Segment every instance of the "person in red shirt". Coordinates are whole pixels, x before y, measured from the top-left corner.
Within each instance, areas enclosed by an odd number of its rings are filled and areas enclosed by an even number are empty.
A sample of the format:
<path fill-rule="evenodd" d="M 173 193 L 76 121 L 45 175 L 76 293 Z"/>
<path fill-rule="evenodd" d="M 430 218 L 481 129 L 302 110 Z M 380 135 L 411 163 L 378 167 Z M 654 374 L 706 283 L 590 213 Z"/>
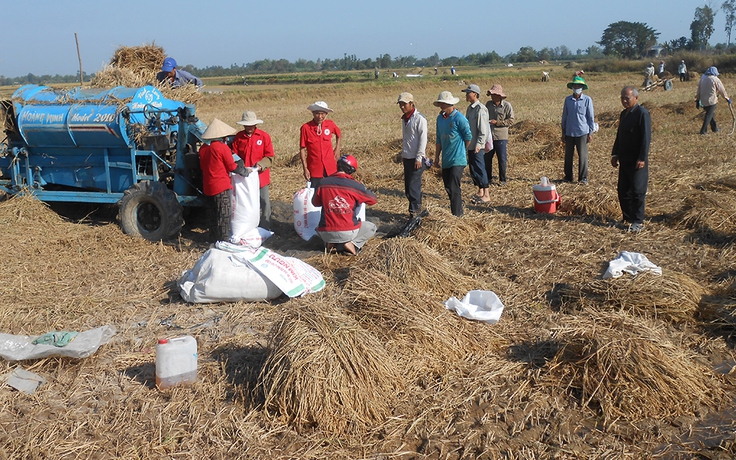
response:
<path fill-rule="evenodd" d="M 243 160 L 244 166 L 256 169 L 259 175 L 260 193 L 260 227 L 271 230 L 271 207 L 269 190 L 270 178 L 270 172 L 274 156 L 274 151 L 270 135 L 264 131 L 257 128 L 256 124 L 263 124 L 262 120 L 258 119 L 255 112 L 246 111 L 237 123 L 243 126 L 242 130 L 235 135 L 231 145 L 234 152 Z"/>
<path fill-rule="evenodd" d="M 301 126 L 300 139 L 300 156 L 303 168 L 304 179 L 311 182 L 311 188 L 317 188 L 321 179 L 335 173 L 337 169 L 336 162 L 340 155 L 340 140 L 341 134 L 340 130 L 334 122 L 326 119 L 328 113 L 333 112 L 324 101 L 318 101 L 308 107 L 313 115 L 313 119 Z M 332 138 L 333 134 L 336 139 L 335 145 L 333 150 Z"/>
<path fill-rule="evenodd" d="M 317 228 L 317 233 L 326 244 L 328 251 L 336 250 L 341 253 L 356 255 L 368 239 L 375 235 L 377 227 L 374 223 L 367 221 L 361 221 L 358 217 L 358 213 L 362 204 L 373 205 L 377 202 L 377 197 L 363 185 L 351 176 L 357 169 L 357 161 L 351 154 L 340 158 L 337 162 L 337 172 L 321 180 L 314 193 L 312 200 L 313 205 L 322 208 L 319 226 Z"/>
<path fill-rule="evenodd" d="M 202 135 L 202 140 L 209 140 L 210 144 L 204 144 L 199 151 L 200 165 L 202 172 L 204 194 L 211 199 L 207 210 L 212 234 L 218 241 L 229 241 L 231 232 L 230 224 L 232 205 L 232 192 L 233 188 L 230 176 L 231 171 L 245 176 L 248 172 L 244 167 L 236 164 L 231 150 L 225 142 L 226 137 L 236 134 L 236 130 L 220 120 L 215 118 Z"/>

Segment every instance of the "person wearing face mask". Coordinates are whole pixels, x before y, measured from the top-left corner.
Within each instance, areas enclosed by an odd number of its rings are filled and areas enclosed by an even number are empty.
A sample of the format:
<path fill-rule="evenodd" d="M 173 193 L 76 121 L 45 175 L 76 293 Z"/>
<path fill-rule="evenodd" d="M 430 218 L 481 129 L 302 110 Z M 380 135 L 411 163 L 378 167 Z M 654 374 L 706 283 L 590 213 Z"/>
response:
<path fill-rule="evenodd" d="M 592 98 L 582 93 L 589 88 L 581 76 L 575 76 L 572 81 L 567 84 L 568 88 L 573 90 L 573 94 L 565 98 L 561 121 L 562 141 L 565 145 L 564 176 L 564 182 L 573 182 L 573 158 L 576 148 L 578 153 L 578 184 L 588 185 L 588 145 L 592 140 L 592 135 L 596 130 L 594 119 L 594 111 Z"/>
<path fill-rule="evenodd" d="M 337 160 L 340 156 L 340 144 L 341 132 L 335 123 L 327 118 L 328 112 L 333 112 L 324 101 L 318 101 L 308 107 L 314 119 L 302 125 L 300 133 L 300 158 L 302 163 L 304 178 L 311 183 L 311 188 L 317 188 L 321 179 L 337 172 Z M 336 140 L 333 148 L 332 138 L 333 134 Z"/>
<path fill-rule="evenodd" d="M 453 96 L 450 91 L 443 91 L 439 95 L 437 100 L 432 104 L 441 109 L 436 122 L 436 140 L 434 164 L 442 168 L 442 176 L 445 190 L 449 197 L 452 214 L 457 217 L 462 217 L 464 213 L 461 190 L 461 182 L 464 169 L 467 165 L 467 153 L 473 136 L 467 118 L 456 109 L 455 104 L 459 103 L 459 98 Z"/>

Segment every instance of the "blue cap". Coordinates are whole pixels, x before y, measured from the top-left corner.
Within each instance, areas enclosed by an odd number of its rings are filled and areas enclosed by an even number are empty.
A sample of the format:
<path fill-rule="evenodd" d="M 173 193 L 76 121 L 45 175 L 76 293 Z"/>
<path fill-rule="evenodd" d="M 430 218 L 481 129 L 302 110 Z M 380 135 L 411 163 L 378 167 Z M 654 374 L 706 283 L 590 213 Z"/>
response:
<path fill-rule="evenodd" d="M 172 58 L 168 57 L 164 59 L 163 64 L 161 70 L 165 72 L 171 72 L 177 65 L 176 61 Z"/>

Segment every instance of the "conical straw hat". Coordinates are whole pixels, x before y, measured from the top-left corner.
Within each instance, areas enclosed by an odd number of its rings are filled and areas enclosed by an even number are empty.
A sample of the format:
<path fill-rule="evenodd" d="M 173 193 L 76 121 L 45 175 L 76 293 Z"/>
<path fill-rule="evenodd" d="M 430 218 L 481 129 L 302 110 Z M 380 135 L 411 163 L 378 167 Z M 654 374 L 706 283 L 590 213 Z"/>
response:
<path fill-rule="evenodd" d="M 202 138 L 207 140 L 223 138 L 229 136 L 236 134 L 236 129 L 230 126 L 217 118 L 215 118 L 210 124 L 204 132 Z"/>

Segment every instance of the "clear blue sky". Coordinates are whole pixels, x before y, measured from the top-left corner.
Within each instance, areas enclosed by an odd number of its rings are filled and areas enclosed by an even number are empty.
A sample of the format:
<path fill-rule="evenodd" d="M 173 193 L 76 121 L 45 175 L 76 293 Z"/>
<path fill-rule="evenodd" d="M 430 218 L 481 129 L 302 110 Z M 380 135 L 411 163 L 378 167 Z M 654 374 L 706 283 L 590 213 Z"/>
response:
<path fill-rule="evenodd" d="M 154 42 L 183 65 L 189 64 L 197 67 L 238 65 L 262 59 L 296 59 L 341 58 L 345 54 L 354 54 L 360 59 L 375 58 L 381 55 L 427 57 L 437 52 L 442 58 L 494 51 L 503 56 L 528 45 L 536 49 L 566 45 L 573 52 L 595 44 L 609 24 L 622 20 L 645 23 L 660 33 L 659 42 L 690 36 L 689 28 L 696 8 L 705 4 L 702 0 L 628 0 L 584 2 L 553 0 L 538 0 L 454 2 L 435 0 L 371 0 L 358 2 L 351 0 L 265 0 L 258 2 L 247 0 L 121 0 L 0 0 L 0 13 L 3 19 L 3 45 L 0 49 L 0 76 L 13 77 L 29 74 L 74 74 L 79 69 L 74 34 L 78 34 L 85 73 L 93 73 L 101 69 L 119 46 L 137 46 Z M 724 13 L 718 11 L 710 44 L 726 42 Z"/>

